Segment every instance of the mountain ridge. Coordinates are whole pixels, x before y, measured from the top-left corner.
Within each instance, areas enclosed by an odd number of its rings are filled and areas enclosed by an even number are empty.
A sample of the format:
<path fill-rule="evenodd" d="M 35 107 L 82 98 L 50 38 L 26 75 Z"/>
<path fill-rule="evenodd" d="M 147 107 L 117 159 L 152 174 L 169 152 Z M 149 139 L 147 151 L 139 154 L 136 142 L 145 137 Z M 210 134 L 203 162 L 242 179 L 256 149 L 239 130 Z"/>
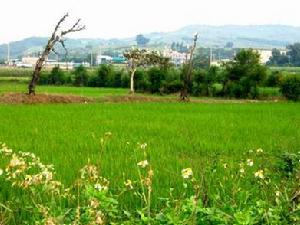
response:
<path fill-rule="evenodd" d="M 209 47 L 214 46 L 223 47 L 228 42 L 233 42 L 235 47 L 270 48 L 283 48 L 287 45 L 292 44 L 296 42 L 300 42 L 300 27 L 285 25 L 222 25 L 218 26 L 193 24 L 181 28 L 177 30 L 168 32 L 153 32 L 143 35 L 150 39 L 149 45 L 161 47 L 171 45 L 172 42 L 177 42 L 187 44 L 191 43 L 194 32 L 198 32 L 200 36 L 198 45 L 204 47 Z M 109 39 L 97 38 L 86 38 L 68 39 L 66 43 L 70 50 L 79 50 L 87 52 L 94 48 L 98 48 L 100 46 L 105 46 L 109 48 L 120 47 L 135 45 L 135 37 L 131 37 L 127 38 L 113 38 Z M 47 37 L 39 37 L 33 36 L 19 41 L 11 42 L 10 44 L 12 57 L 18 57 L 40 51 L 47 42 Z M 0 47 L 0 58 L 4 59 L 7 54 L 7 44 L 2 44 Z"/>

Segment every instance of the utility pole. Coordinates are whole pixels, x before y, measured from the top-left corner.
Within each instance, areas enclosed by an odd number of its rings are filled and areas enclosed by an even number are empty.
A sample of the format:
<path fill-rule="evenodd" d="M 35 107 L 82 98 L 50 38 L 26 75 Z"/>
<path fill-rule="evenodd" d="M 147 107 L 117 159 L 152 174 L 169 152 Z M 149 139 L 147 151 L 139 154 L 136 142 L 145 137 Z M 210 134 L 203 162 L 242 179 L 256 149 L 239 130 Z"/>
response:
<path fill-rule="evenodd" d="M 7 47 L 7 64 L 10 65 L 10 42 L 8 42 Z"/>
<path fill-rule="evenodd" d="M 210 67 L 212 64 L 212 59 L 213 61 L 212 54 L 212 47 L 210 47 Z"/>
<path fill-rule="evenodd" d="M 90 60 L 90 67 L 94 66 L 93 65 L 93 54 L 91 50 L 91 54 L 90 52 L 91 55 Z"/>

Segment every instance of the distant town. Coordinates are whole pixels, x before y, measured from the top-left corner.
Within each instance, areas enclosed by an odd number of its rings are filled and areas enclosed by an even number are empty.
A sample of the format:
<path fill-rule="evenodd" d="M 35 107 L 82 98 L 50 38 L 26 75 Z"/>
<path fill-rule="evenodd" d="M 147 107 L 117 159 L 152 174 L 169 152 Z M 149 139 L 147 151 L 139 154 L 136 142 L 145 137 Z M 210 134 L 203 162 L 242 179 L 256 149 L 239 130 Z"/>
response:
<path fill-rule="evenodd" d="M 115 56 L 102 54 L 101 53 L 95 54 L 89 54 L 89 60 L 83 61 L 82 62 L 66 61 L 66 59 L 61 60 L 57 57 L 54 59 L 47 59 L 45 63 L 45 68 L 50 69 L 58 66 L 62 69 L 72 69 L 82 64 L 85 67 L 90 67 L 97 66 L 103 64 L 126 64 L 127 62 L 125 58 L 121 53 Z M 164 57 L 170 58 L 171 63 L 177 66 L 184 64 L 189 58 L 189 54 L 188 50 L 182 52 L 175 50 L 170 47 L 166 47 L 162 50 L 157 51 Z M 236 53 L 242 49 L 230 49 L 234 53 L 229 57 L 219 53 L 225 49 L 219 48 L 209 48 L 209 65 L 218 67 L 227 62 L 233 59 Z M 38 59 L 38 56 L 27 55 L 20 58 L 10 58 L 9 48 L 8 50 L 7 59 L 4 65 L 13 67 L 26 68 L 33 68 Z M 260 54 L 260 64 L 266 64 L 271 59 L 272 55 L 273 49 L 268 49 L 256 48 L 252 50 L 254 50 Z M 278 49 L 282 55 L 287 55 L 288 49 Z"/>

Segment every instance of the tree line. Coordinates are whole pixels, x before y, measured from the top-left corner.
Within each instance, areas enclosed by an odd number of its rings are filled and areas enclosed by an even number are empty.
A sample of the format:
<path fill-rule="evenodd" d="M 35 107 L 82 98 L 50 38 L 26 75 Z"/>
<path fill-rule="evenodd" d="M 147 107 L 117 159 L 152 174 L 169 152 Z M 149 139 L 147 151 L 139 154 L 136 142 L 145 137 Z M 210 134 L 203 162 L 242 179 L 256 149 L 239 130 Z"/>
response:
<path fill-rule="evenodd" d="M 193 68 L 191 72 L 191 77 L 187 84 L 187 91 L 189 95 L 194 96 L 224 97 L 235 98 L 243 98 L 256 99 L 260 97 L 260 87 L 279 87 L 283 95 L 292 100 L 298 100 L 300 95 L 300 77 L 296 75 L 285 75 L 281 72 L 277 71 L 269 71 L 266 66 L 259 64 L 259 56 L 258 52 L 251 50 L 241 50 L 232 61 L 225 63 L 220 67 L 213 66 L 208 68 Z M 44 71 L 41 75 L 40 84 L 55 85 L 67 85 L 97 87 L 129 88 L 131 83 L 131 70 L 124 68 L 120 68 L 113 65 L 101 65 L 96 69 L 90 69 L 80 66 L 71 71 L 65 71 L 57 67 L 53 68 L 51 72 Z M 182 90 L 184 83 L 184 78 L 187 69 L 186 65 L 179 68 L 172 66 L 162 66 L 158 64 L 135 68 L 134 78 L 134 90 L 138 92 L 146 92 L 160 94 L 167 94 L 178 93 Z"/>
<path fill-rule="evenodd" d="M 287 52 L 283 52 L 278 49 L 273 49 L 272 52 L 272 56 L 267 64 L 271 66 L 292 66 L 299 67 L 300 65 L 300 43 L 294 43 L 296 44 L 288 45 L 287 48 Z"/>

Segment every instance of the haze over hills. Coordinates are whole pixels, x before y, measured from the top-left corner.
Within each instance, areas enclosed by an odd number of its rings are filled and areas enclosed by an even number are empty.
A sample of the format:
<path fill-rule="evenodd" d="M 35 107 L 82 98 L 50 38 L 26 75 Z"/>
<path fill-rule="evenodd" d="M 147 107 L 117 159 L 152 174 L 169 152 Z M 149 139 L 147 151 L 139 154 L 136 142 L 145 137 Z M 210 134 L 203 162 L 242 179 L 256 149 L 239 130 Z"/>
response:
<path fill-rule="evenodd" d="M 239 25 L 210 26 L 206 25 L 191 25 L 172 32 L 156 32 L 143 35 L 150 39 L 150 46 L 162 47 L 169 45 L 173 42 L 182 42 L 186 44 L 190 43 L 195 32 L 199 32 L 200 36 L 198 45 L 204 47 L 215 46 L 223 47 L 228 42 L 233 42 L 235 47 L 271 48 L 285 48 L 288 44 L 292 44 L 296 42 L 300 42 L 300 27 L 296 27 L 283 25 L 249 25 L 245 26 Z M 106 40 L 104 39 L 91 38 L 79 39 L 68 39 L 66 43 L 68 49 L 77 52 L 88 52 L 92 49 L 102 46 L 115 48 L 136 45 L 135 37 L 119 39 L 118 38 Z M 47 38 L 43 37 L 33 37 L 10 43 L 12 57 L 18 57 L 40 51 L 47 42 Z M 6 58 L 7 52 L 7 45 L 3 43 L 0 47 L 0 59 Z"/>

